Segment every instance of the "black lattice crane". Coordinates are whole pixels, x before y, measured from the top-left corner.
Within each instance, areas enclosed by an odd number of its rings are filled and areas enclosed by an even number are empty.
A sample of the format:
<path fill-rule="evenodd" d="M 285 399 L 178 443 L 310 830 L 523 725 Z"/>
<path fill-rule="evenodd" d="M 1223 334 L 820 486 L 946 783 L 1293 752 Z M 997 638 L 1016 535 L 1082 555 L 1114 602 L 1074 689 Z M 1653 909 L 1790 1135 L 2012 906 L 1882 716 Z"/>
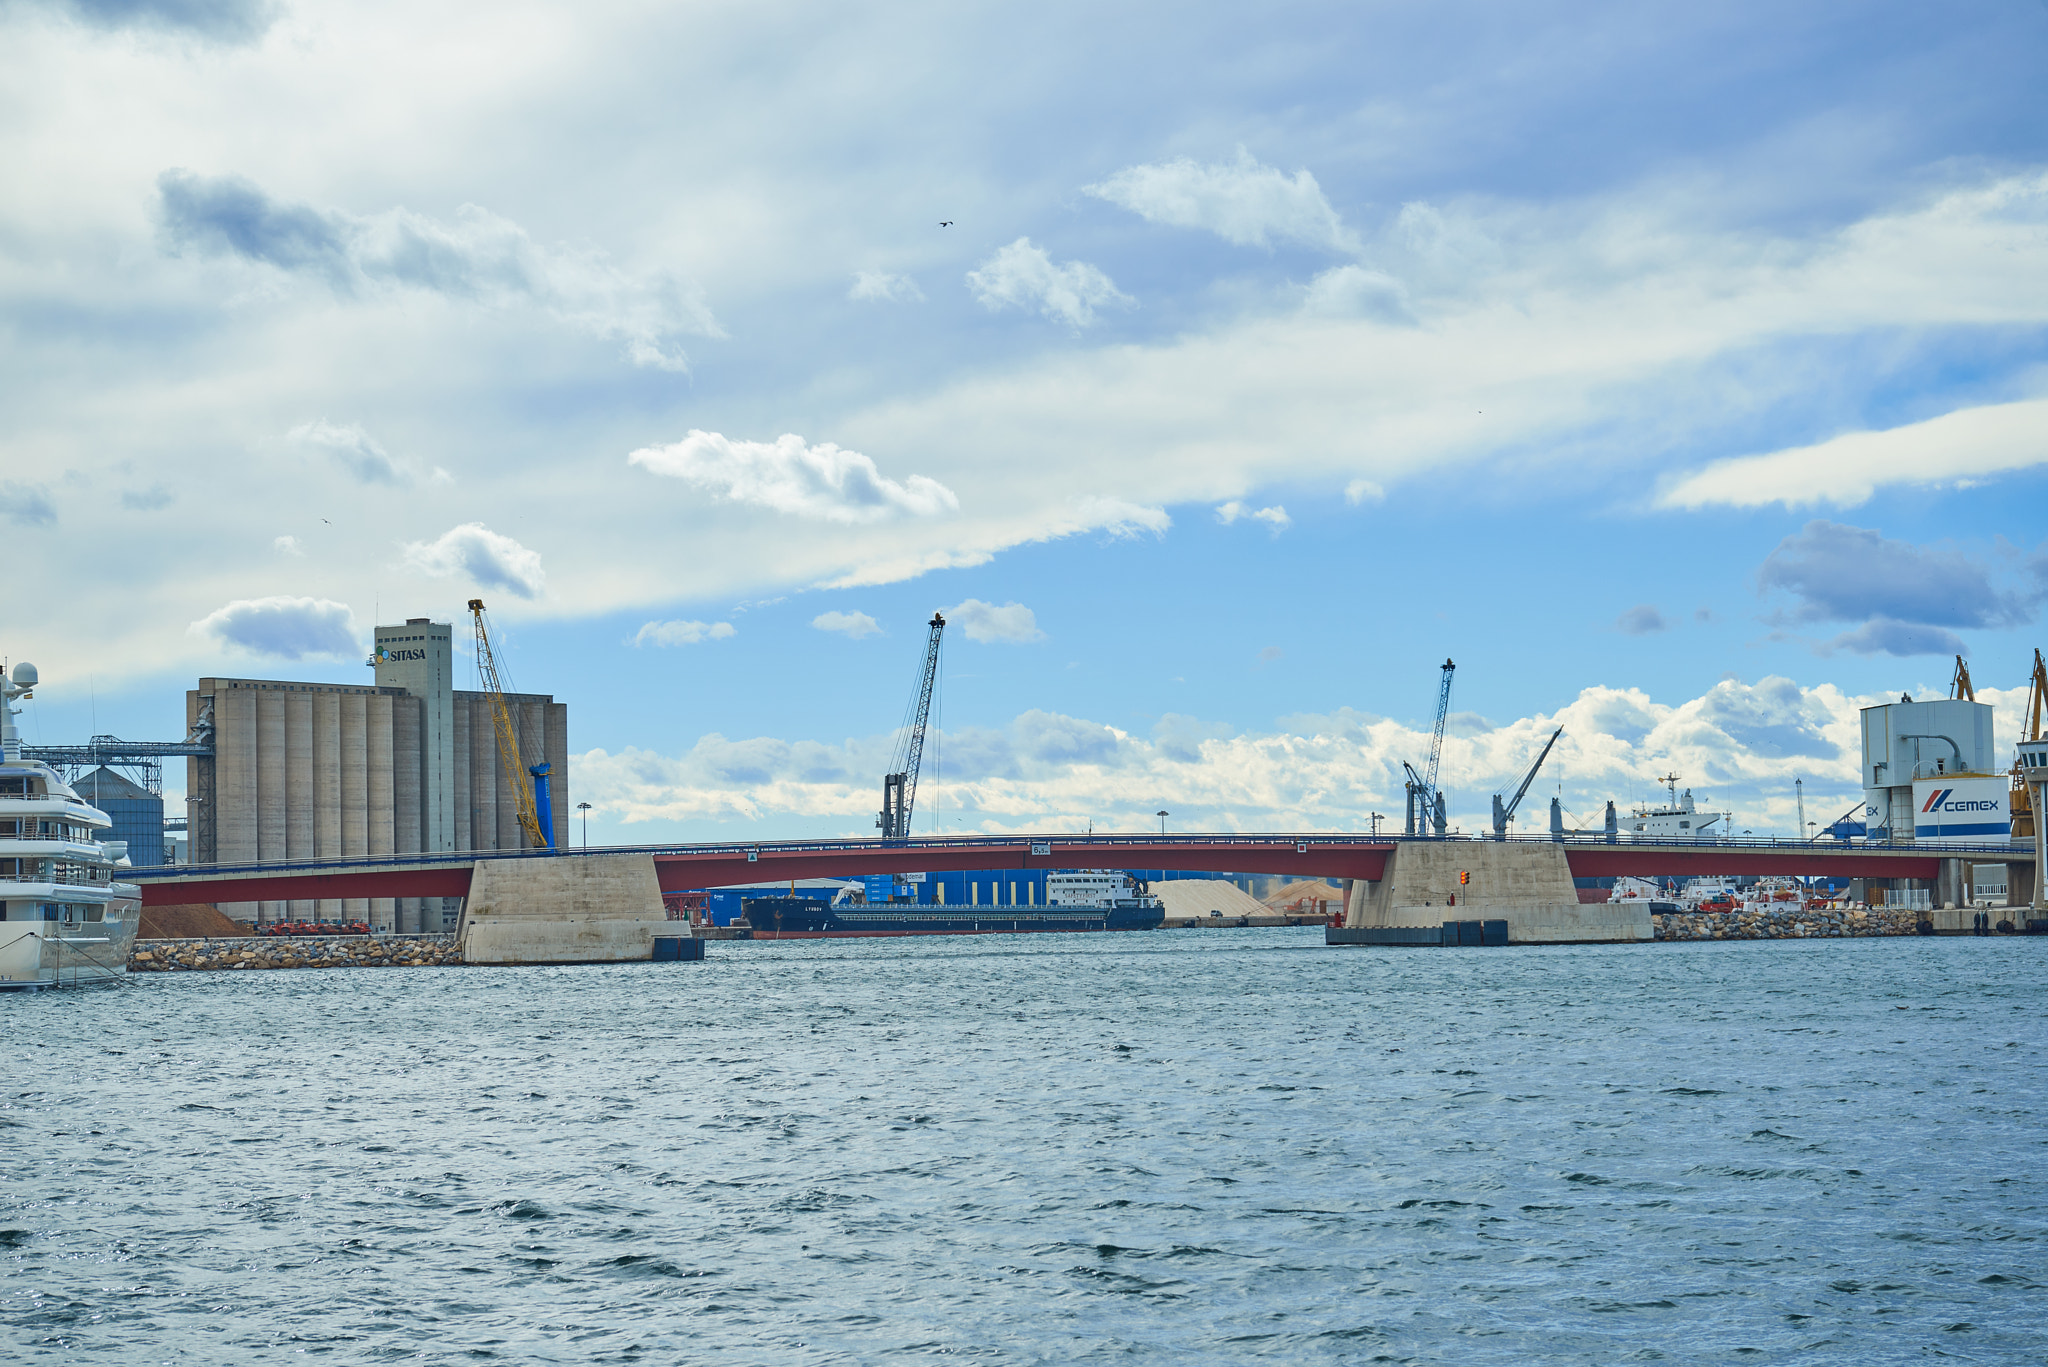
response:
<path fill-rule="evenodd" d="M 936 613 L 928 624 L 929 634 L 918 687 L 914 692 L 883 789 L 883 805 L 875 823 L 886 840 L 909 837 L 916 789 L 938 668 L 941 638 L 945 622 L 942 614 Z"/>

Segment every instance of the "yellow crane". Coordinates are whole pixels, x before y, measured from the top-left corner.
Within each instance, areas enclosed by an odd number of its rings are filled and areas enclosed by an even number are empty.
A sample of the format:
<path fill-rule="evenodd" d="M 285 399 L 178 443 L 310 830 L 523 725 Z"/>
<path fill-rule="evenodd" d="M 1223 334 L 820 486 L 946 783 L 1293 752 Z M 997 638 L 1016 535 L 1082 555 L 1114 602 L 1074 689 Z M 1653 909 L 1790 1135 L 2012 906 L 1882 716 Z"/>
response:
<path fill-rule="evenodd" d="M 1951 700 L 1959 700 L 1976 701 L 1973 686 L 1966 661 L 1962 656 L 1958 654 L 1952 680 Z"/>
<path fill-rule="evenodd" d="M 467 605 L 473 615 L 476 659 L 492 716 L 501 763 L 514 799 L 519 824 L 525 839 L 533 848 L 551 848 L 551 813 L 543 815 L 536 800 L 535 786 L 544 793 L 548 764 L 524 765 L 491 646 L 482 599 L 471 599 Z M 529 776 L 535 781 L 530 787 Z"/>
<path fill-rule="evenodd" d="M 2034 653 L 2033 671 L 2029 683 L 2028 699 L 2022 711 L 2020 743 L 2038 741 L 2043 738 L 2044 711 L 2048 711 L 2048 663 L 2044 663 L 2042 652 L 2037 648 Z M 2017 759 L 2012 772 L 2011 807 L 2011 834 L 2016 844 L 2022 839 L 2031 841 L 2035 833 L 2035 818 L 2029 789 L 2022 776 Z"/>

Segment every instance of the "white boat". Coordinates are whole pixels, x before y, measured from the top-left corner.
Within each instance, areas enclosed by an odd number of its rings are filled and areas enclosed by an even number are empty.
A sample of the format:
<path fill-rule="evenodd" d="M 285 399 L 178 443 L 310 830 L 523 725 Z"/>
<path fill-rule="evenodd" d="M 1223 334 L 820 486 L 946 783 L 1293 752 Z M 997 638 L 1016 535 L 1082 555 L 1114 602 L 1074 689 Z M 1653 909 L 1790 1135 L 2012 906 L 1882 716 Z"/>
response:
<path fill-rule="evenodd" d="M 1730 813 L 1707 811 L 1697 808 L 1691 789 L 1686 789 L 1682 795 L 1677 791 L 1678 775 L 1668 774 L 1658 781 L 1666 784 L 1669 798 L 1664 806 L 1638 805 L 1630 816 L 1620 819 L 1619 829 L 1635 841 L 1661 842 L 1720 839 L 1726 835 L 1726 827 L 1716 833 L 1711 828 L 1730 819 Z"/>
<path fill-rule="evenodd" d="M 82 800 L 48 764 L 22 758 L 13 701 L 30 695 L 39 678 L 33 665 L 23 663 L 0 675 L 0 990 L 26 990 L 114 980 L 124 976 L 139 924 L 140 889 L 119 879 L 119 870 L 131 867 L 124 843 L 100 839 L 113 823 L 105 813 Z"/>

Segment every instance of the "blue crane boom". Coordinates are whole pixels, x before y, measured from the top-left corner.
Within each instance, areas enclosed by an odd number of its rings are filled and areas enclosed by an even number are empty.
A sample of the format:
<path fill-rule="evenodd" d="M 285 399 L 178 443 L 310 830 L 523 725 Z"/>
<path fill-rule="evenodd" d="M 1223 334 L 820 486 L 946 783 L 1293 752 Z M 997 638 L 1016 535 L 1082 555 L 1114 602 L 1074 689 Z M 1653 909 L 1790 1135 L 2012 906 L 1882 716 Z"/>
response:
<path fill-rule="evenodd" d="M 1412 765 L 1402 762 L 1407 775 L 1407 808 L 1406 833 L 1410 835 L 1429 835 L 1431 826 L 1439 838 L 1446 833 L 1447 817 L 1445 800 L 1437 785 L 1453 674 L 1456 665 L 1448 658 L 1443 666 L 1430 751 L 1426 772 L 1418 774 Z"/>
<path fill-rule="evenodd" d="M 942 614 L 936 612 L 928 624 L 929 636 L 918 688 L 914 692 L 889 773 L 884 776 L 883 805 L 875 823 L 886 840 L 909 837 L 916 789 L 938 666 L 941 638 L 945 622 Z"/>

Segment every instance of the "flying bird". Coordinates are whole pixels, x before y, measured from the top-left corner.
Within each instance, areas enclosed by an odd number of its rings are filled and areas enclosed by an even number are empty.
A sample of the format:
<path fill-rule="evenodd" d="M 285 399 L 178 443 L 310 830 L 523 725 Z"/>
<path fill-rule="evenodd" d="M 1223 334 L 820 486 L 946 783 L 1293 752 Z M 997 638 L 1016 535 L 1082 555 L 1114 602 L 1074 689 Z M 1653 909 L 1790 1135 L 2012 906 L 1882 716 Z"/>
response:
<path fill-rule="evenodd" d="M 946 227 L 953 226 L 953 221 L 948 220 L 946 221 L 941 221 L 938 225 L 942 227 Z"/>

